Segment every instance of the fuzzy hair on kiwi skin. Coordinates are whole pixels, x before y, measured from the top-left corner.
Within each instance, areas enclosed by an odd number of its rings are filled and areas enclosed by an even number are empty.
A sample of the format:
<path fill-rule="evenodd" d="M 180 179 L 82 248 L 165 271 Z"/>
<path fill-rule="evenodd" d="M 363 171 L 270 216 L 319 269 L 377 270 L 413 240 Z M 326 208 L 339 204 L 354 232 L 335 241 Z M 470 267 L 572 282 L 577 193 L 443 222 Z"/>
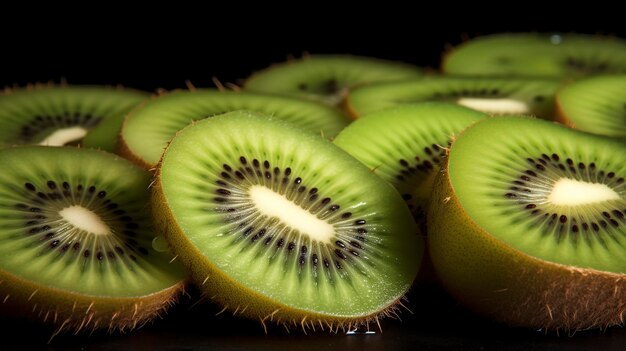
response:
<path fill-rule="evenodd" d="M 436 179 L 428 214 L 429 239 L 428 246 L 437 273 L 448 291 L 456 298 L 477 312 L 511 325 L 560 331 L 573 331 L 623 325 L 626 312 L 626 275 L 585 268 L 579 268 L 551 262 L 536 258 L 514 249 L 499 241 L 481 228 L 466 215 L 456 197 L 448 175 L 446 158 Z"/>
<path fill-rule="evenodd" d="M 92 331 L 104 329 L 110 332 L 127 332 L 140 327 L 163 315 L 168 308 L 176 303 L 179 297 L 184 291 L 185 282 L 181 282 L 158 292 L 154 293 L 148 297 L 132 297 L 120 298 L 96 296 L 91 296 L 64 291 L 54 288 L 37 285 L 29 281 L 6 272 L 0 271 L 0 311 L 12 315 L 29 318 L 33 320 L 54 325 L 56 329 L 50 339 L 65 331 L 77 334 L 82 331 Z M 42 306 L 57 306 L 48 309 Z"/>

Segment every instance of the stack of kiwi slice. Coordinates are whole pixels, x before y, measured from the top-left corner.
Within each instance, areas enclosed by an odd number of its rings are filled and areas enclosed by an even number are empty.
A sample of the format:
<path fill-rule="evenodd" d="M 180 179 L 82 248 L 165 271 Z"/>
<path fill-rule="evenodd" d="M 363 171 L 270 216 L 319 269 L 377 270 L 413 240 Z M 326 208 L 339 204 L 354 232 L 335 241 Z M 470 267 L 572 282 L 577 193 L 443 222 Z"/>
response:
<path fill-rule="evenodd" d="M 53 332 L 89 330 L 126 331 L 149 323 L 173 305 L 189 283 L 222 310 L 258 321 L 268 332 L 270 323 L 311 331 L 341 331 L 378 324 L 382 317 L 398 317 L 399 307 L 406 307 L 409 288 L 420 289 L 416 276 L 427 267 L 451 296 L 478 313 L 511 325 L 552 330 L 578 330 L 622 324 L 626 303 L 626 158 L 625 130 L 626 45 L 622 40 L 581 35 L 499 34 L 466 42 L 447 55 L 440 75 L 413 66 L 379 59 L 340 55 L 315 55 L 273 66 L 250 76 L 241 90 L 194 89 L 151 95 L 130 89 L 91 86 L 41 85 L 4 91 L 0 100 L 0 313 L 53 324 Z"/>

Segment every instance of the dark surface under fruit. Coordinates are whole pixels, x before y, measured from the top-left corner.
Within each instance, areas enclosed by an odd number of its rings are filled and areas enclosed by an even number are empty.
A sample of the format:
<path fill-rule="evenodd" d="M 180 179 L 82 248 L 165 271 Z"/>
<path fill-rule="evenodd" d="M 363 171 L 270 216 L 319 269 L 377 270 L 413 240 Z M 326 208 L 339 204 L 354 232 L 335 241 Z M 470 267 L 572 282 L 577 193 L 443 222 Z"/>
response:
<path fill-rule="evenodd" d="M 282 327 L 270 326 L 266 335 L 259 322 L 239 319 L 225 313 L 217 315 L 219 308 L 207 303 L 194 304 L 198 299 L 198 294 L 194 291 L 161 320 L 127 335 L 99 333 L 76 336 L 70 333 L 56 337 L 47 345 L 52 330 L 0 318 L 2 341 L 1 350 L 17 350 L 41 348 L 58 349 L 117 350 L 247 350 L 253 349 L 314 351 L 327 350 L 441 350 L 579 350 L 600 349 L 604 351 L 621 350 L 626 342 L 626 329 L 614 328 L 604 331 L 583 331 L 573 334 L 516 329 L 496 324 L 471 314 L 458 305 L 437 289 L 421 287 L 409 294 L 411 313 L 405 311 L 400 315 L 402 321 L 388 319 L 382 322 L 382 334 L 375 325 L 370 329 L 376 332 L 370 335 L 347 335 L 342 332 L 336 334 L 325 331 L 305 334 L 297 329 L 288 332 Z"/>

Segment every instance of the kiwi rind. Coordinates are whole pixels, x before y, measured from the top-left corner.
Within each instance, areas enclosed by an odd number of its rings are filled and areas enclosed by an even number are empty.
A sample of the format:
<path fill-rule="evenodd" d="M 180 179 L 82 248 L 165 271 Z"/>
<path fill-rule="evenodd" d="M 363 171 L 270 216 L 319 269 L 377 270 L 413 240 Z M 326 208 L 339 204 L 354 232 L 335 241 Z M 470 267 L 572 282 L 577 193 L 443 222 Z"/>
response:
<path fill-rule="evenodd" d="M 28 249 L 42 250 L 37 257 L 44 255 L 43 250 L 48 249 L 46 266 L 35 274 L 24 270 L 14 264 L 0 268 L 0 295 L 3 302 L 0 306 L 0 312 L 53 325 L 56 329 L 55 334 L 68 330 L 77 333 L 84 330 L 128 331 L 149 322 L 163 313 L 177 300 L 184 286 L 185 273 L 178 263 L 169 263 L 170 255 L 153 252 L 152 259 L 163 259 L 158 262 L 151 261 L 152 266 L 142 264 L 144 258 L 135 258 L 137 263 L 144 266 L 141 274 L 159 274 L 162 281 L 152 285 L 155 289 L 143 287 L 129 289 L 125 293 L 126 288 L 98 290 L 87 286 L 92 284 L 77 285 L 79 280 L 72 286 L 66 279 L 62 282 L 50 279 L 47 267 L 61 268 L 56 261 L 69 257 L 70 262 L 78 264 L 84 260 L 81 250 L 76 260 L 72 260 L 69 252 L 61 251 L 61 244 L 52 245 L 52 239 L 34 232 L 35 239 L 21 235 L 3 236 L 4 243 L 29 240 Z M 66 175 L 70 173 L 79 173 L 90 165 L 99 164 L 110 172 L 129 171 L 128 175 L 118 174 L 134 183 L 144 181 L 146 201 L 149 195 L 147 189 L 150 177 L 142 170 L 117 156 L 98 150 L 63 148 L 52 148 L 41 146 L 17 146 L 0 150 L 5 162 L 9 158 L 13 158 L 12 167 L 19 169 L 15 174 L 27 175 L 30 181 L 52 175 Z M 12 190 L 12 184 L 22 185 L 23 179 L 10 180 L 5 176 L 3 180 L 3 194 L 10 197 L 3 204 L 4 222 L 13 220 L 5 206 L 16 200 L 22 186 Z M 132 255 L 134 249 L 129 248 L 126 253 L 115 260 L 126 267 L 132 263 L 124 257 Z M 34 168 L 30 162 L 41 162 L 49 159 L 55 166 L 38 165 Z M 64 178 L 71 182 L 82 178 L 79 174 L 73 177 Z M 104 261 L 99 257 L 97 262 L 94 257 L 91 265 Z M 157 266 L 164 269 L 161 273 L 157 273 Z M 137 240 L 144 242 L 144 238 L 137 236 Z M 73 168 L 62 168 L 69 163 Z M 13 257 L 21 253 L 15 252 Z"/>
<path fill-rule="evenodd" d="M 71 121 L 76 115 L 84 122 L 87 129 L 87 134 L 79 143 L 84 146 L 112 152 L 122 123 L 122 116 L 139 103 L 148 98 L 149 94 L 133 89 L 107 86 L 35 84 L 23 88 L 5 89 L 0 98 L 0 118 L 3 124 L 0 144 L 5 146 L 31 144 L 36 144 L 42 136 L 40 133 L 33 135 L 22 135 L 26 130 L 26 122 L 39 116 L 44 123 L 51 122 L 43 131 L 46 135 L 51 132 L 55 126 L 69 127 L 76 125 L 83 125 Z M 92 119 L 87 121 L 83 118 L 88 114 Z M 89 136 L 93 130 L 95 136 Z"/>
<path fill-rule="evenodd" d="M 626 308 L 626 278 L 624 274 L 551 262 L 518 250 L 492 235 L 470 217 L 459 200 L 450 178 L 449 167 L 450 158 L 446 158 L 447 163 L 435 180 L 428 216 L 429 239 L 428 246 L 436 272 L 446 289 L 456 298 L 477 312 L 511 325 L 533 328 L 574 331 L 583 329 L 600 328 L 623 324 L 623 315 Z M 454 142 L 450 151 L 450 156 L 456 151 Z M 473 126 L 488 125 L 484 120 Z M 459 141 L 471 127 L 457 137 Z M 493 133 L 505 132 L 494 128 Z M 619 147 L 618 143 L 613 143 L 613 147 Z"/>
<path fill-rule="evenodd" d="M 397 232 L 386 228 L 386 235 L 395 237 L 396 243 L 389 237 L 385 240 L 389 246 L 397 247 L 403 242 L 395 259 L 388 258 L 398 263 L 397 276 L 385 284 L 385 296 L 390 296 L 384 303 L 366 313 L 356 312 L 352 315 L 348 314 L 286 305 L 284 301 L 256 287 L 248 286 L 246 282 L 235 279 L 214 263 L 213 258 L 209 257 L 195 245 L 200 241 L 192 241 L 191 237 L 193 233 L 185 234 L 193 226 L 186 218 L 178 216 L 183 214 L 172 198 L 176 192 L 171 179 L 169 185 L 163 175 L 164 167 L 169 174 L 173 168 L 168 166 L 169 152 L 177 147 L 177 143 L 193 143 L 193 139 L 184 135 L 189 134 L 193 136 L 210 127 L 225 131 L 233 127 L 232 123 L 251 126 L 255 131 L 265 135 L 275 128 L 278 132 L 290 130 L 292 135 L 275 135 L 274 139 L 291 139 L 290 143 L 299 140 L 304 145 L 317 144 L 321 158 L 328 158 L 328 149 L 336 150 L 337 158 L 338 169 L 343 169 L 343 165 L 349 164 L 356 168 L 355 173 L 377 182 L 384 183 L 368 172 L 359 162 L 331 144 L 314 135 L 297 130 L 288 123 L 257 114 L 238 111 L 205 120 L 186 128 L 177 135 L 169 145 L 159 165 L 153 187 L 153 207 L 158 226 L 165 231 L 165 236 L 174 251 L 192 274 L 192 278 L 207 296 L 235 314 L 258 320 L 264 325 L 269 322 L 315 330 L 319 328 L 333 331 L 367 324 L 384 316 L 393 315 L 402 302 L 403 296 L 417 273 L 423 249 L 420 238 L 415 235 L 415 226 L 408 211 L 397 193 L 385 184 L 381 189 L 388 189 L 379 194 L 381 198 L 397 199 L 389 205 L 398 211 L 393 217 L 393 226 Z M 402 288 L 391 281 L 399 279 L 406 282 Z M 224 121 L 234 120 L 225 127 Z M 243 146 L 232 145 L 237 150 Z M 262 127 L 271 124 L 271 128 Z M 387 280 L 381 276 L 381 281 Z"/>
<path fill-rule="evenodd" d="M 30 281 L 0 270 L 0 280 L 3 286 L 0 290 L 4 306 L 0 308 L 0 312 L 16 318 L 28 318 L 32 320 L 54 326 L 55 330 L 53 336 L 67 331 L 76 334 L 83 332 L 92 332 L 96 330 L 105 330 L 109 332 L 127 332 L 141 327 L 163 316 L 170 307 L 175 305 L 184 289 L 183 281 L 147 296 L 130 297 L 92 296 L 65 291 L 50 287 L 43 287 Z"/>

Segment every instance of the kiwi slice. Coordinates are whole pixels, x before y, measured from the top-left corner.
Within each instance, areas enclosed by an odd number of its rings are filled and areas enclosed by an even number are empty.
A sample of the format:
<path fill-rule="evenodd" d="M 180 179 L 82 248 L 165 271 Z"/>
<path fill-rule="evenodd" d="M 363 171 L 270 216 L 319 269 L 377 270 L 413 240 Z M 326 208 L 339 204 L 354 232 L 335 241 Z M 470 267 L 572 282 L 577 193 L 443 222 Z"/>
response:
<path fill-rule="evenodd" d="M 567 77 L 574 78 L 589 75 L 604 73 L 626 73 L 626 41 L 618 38 L 573 34 L 505 33 L 476 38 L 461 45 L 446 56 L 443 65 L 444 72 L 449 74 L 503 76 L 526 76 Z"/>
<path fill-rule="evenodd" d="M 351 115 L 358 117 L 391 107 L 404 104 L 412 104 L 424 101 L 439 101 L 456 103 L 460 105 L 494 115 L 501 114 L 528 114 L 535 115 L 548 119 L 552 118 L 554 114 L 554 96 L 560 84 L 558 81 L 542 79 L 479 78 L 461 77 L 431 77 L 431 78 L 374 84 L 355 89 L 349 95 L 347 104 Z"/>
<path fill-rule="evenodd" d="M 331 143 L 316 135 L 305 132 L 282 120 L 251 113 L 238 111 L 201 121 L 181 131 L 171 142 L 164 154 L 156 177 L 153 200 L 156 219 L 166 231 L 166 238 L 183 263 L 187 265 L 194 279 L 207 294 L 232 312 L 258 320 L 315 329 L 350 327 L 393 313 L 415 277 L 422 257 L 423 247 L 410 214 L 398 193 L 359 162 Z"/>
<path fill-rule="evenodd" d="M 170 263 L 171 255 L 156 251 L 151 246 L 156 234 L 151 224 L 148 186 L 151 178 L 149 173 L 114 155 L 96 150 L 68 148 L 52 148 L 40 146 L 21 146 L 0 150 L 0 164 L 4 165 L 0 177 L 0 300 L 0 310 L 8 310 L 56 325 L 59 331 L 69 329 L 76 331 L 97 329 L 126 330 L 139 326 L 156 317 L 172 304 L 182 289 L 184 272 L 180 264 Z"/>
<path fill-rule="evenodd" d="M 293 98 L 246 92 L 222 91 L 210 89 L 197 89 L 193 91 L 177 91 L 156 98 L 136 109 L 128 116 L 122 128 L 119 153 L 127 158 L 148 169 L 155 167 L 159 160 L 164 149 L 177 132 L 194 121 L 231 111 L 244 109 L 257 111 L 290 121 L 299 127 L 322 135 L 328 138 L 332 138 L 349 123 L 349 119 L 333 108 L 315 102 Z"/>
<path fill-rule="evenodd" d="M 133 90 L 93 86 L 34 86 L 28 88 L 12 90 L 0 95 L 0 145 L 12 145 L 35 144 L 51 146 L 58 146 L 81 143 L 85 146 L 111 151 L 115 150 L 115 142 L 120 129 L 122 120 L 118 116 L 122 115 L 147 98 L 148 94 Z M 93 129 L 99 129 L 93 139 L 88 138 Z M 106 122 L 112 118 L 117 122 Z"/>
<path fill-rule="evenodd" d="M 411 105 L 404 105 L 370 114 L 367 118 L 358 119 L 341 132 L 333 142 L 362 162 L 376 174 L 392 185 L 398 190 L 420 224 L 425 224 L 425 209 L 435 175 L 445 154 L 451 139 L 469 125 L 487 116 L 480 112 L 449 103 L 433 102 Z"/>
<path fill-rule="evenodd" d="M 348 90 L 358 85 L 375 82 L 415 78 L 421 77 L 424 73 L 416 67 L 408 64 L 378 59 L 345 55 L 313 55 L 275 65 L 254 74 L 245 82 L 245 89 L 255 91 L 294 95 L 323 101 L 332 105 L 339 105 L 343 100 Z"/>
<path fill-rule="evenodd" d="M 559 121 L 575 128 L 598 134 L 621 138 L 626 138 L 626 75 L 615 75 L 613 76 L 601 76 L 589 78 L 574 83 L 559 91 L 557 95 L 557 101 Z"/>
<path fill-rule="evenodd" d="M 452 294 L 475 310 L 511 324 L 536 328 L 577 330 L 621 324 L 626 306 L 626 186 L 626 146 L 618 142 L 545 121 L 519 117 L 497 117 L 478 122 L 461 133 L 451 147 L 445 170 L 437 177 L 428 214 L 429 248 L 435 270 Z"/>

